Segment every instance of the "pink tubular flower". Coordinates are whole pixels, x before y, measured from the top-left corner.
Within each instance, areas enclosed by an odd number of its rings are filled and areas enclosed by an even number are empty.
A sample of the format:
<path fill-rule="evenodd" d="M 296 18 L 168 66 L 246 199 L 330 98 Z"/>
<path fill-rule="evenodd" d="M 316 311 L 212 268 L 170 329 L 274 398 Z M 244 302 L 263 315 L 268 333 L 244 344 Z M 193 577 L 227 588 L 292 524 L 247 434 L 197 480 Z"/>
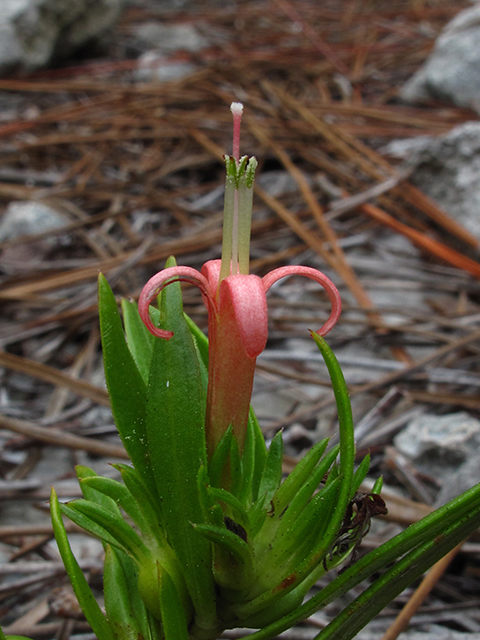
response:
<path fill-rule="evenodd" d="M 255 158 L 238 158 L 241 105 L 231 106 L 234 117 L 234 157 L 226 157 L 227 175 L 222 260 L 207 261 L 200 272 L 190 267 L 180 266 L 164 269 L 151 278 L 145 286 L 139 299 L 139 313 L 148 330 L 154 335 L 169 340 L 174 333 L 156 328 L 150 319 L 149 306 L 163 288 L 174 281 L 188 282 L 199 287 L 208 311 L 209 361 L 206 420 L 205 424 L 207 451 L 210 458 L 230 424 L 241 452 L 246 432 L 256 359 L 265 347 L 268 334 L 266 291 L 279 279 L 293 275 L 301 275 L 316 281 L 324 287 L 332 304 L 332 310 L 327 322 L 316 332 L 323 336 L 334 326 L 340 314 L 341 308 L 340 296 L 334 284 L 320 271 L 304 266 L 289 266 L 277 268 L 262 278 L 248 273 L 248 261 L 253 180 L 256 163 Z"/>

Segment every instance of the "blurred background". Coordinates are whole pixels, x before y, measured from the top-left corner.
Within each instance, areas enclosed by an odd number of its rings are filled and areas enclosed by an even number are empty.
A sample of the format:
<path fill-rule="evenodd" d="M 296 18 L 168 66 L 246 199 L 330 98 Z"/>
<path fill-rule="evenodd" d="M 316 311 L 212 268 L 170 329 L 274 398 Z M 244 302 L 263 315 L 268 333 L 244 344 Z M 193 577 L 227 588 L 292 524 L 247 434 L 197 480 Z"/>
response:
<path fill-rule="evenodd" d="M 354 409 L 359 456 L 372 455 L 371 478 L 384 474 L 389 516 L 375 524 L 361 549 L 370 549 L 480 480 L 480 3 L 445 0 L 262 0 L 182 2 L 173 0 L 78 0 L 73 4 L 54 0 L 0 0 L 0 476 L 0 618 L 7 632 L 45 638 L 93 638 L 70 592 L 52 537 L 47 500 L 52 483 L 63 499 L 79 496 L 73 468 L 79 462 L 114 477 L 110 462 L 125 458 L 113 423 L 104 384 L 97 315 L 96 277 L 102 271 L 119 297 L 137 298 L 147 279 L 173 254 L 179 263 L 197 267 L 220 254 L 224 180 L 223 153 L 231 153 L 231 101 L 245 103 L 240 152 L 259 158 L 252 225 L 251 271 L 260 275 L 283 264 L 303 264 L 322 269 L 339 287 L 344 305 L 342 317 L 327 339 L 343 365 Z M 328 299 L 316 283 L 295 278 L 277 284 L 269 295 L 270 342 L 258 362 L 253 403 L 267 440 L 284 428 L 286 473 L 309 446 L 326 436 L 336 437 L 337 417 L 326 368 L 307 331 L 321 326 L 330 312 Z M 480 636 L 480 542 L 467 542 L 401 636 L 414 640 L 478 640 Z M 71 527 L 73 544 L 92 585 L 101 586 L 102 546 Z M 364 640 L 381 640 L 414 590 L 408 590 L 359 636 Z M 312 639 L 346 600 L 281 637 Z M 208 321 L 198 290 L 185 288 L 185 309 L 204 330 Z M 245 633 L 227 632 L 224 637 L 242 637 Z"/>

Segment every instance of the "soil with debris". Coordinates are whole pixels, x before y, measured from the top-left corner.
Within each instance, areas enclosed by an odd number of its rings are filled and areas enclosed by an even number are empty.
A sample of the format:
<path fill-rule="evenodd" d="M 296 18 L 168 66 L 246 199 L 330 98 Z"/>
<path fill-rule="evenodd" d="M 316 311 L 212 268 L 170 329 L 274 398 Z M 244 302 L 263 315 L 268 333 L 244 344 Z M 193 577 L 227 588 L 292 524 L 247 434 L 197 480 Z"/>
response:
<path fill-rule="evenodd" d="M 110 462 L 126 459 L 109 410 L 102 369 L 96 302 L 96 276 L 102 270 L 119 297 L 137 297 L 144 283 L 173 253 L 180 263 L 197 267 L 220 254 L 224 175 L 222 155 L 230 151 L 232 99 L 245 104 L 241 149 L 259 159 L 253 214 L 251 271 L 260 275 L 283 264 L 306 264 L 323 270 L 339 287 L 344 305 L 342 317 L 328 338 L 345 370 L 355 416 L 359 460 L 370 450 L 372 479 L 384 474 L 389 515 L 374 526 L 361 549 L 370 550 L 469 484 L 479 480 L 480 458 L 480 240 L 415 185 L 415 167 L 381 151 L 396 139 L 445 135 L 456 126 L 480 120 L 476 111 L 432 102 L 419 107 L 402 105 L 396 98 L 400 89 L 426 59 L 441 28 L 469 3 L 443 0 L 395 0 L 364 3 L 356 0 L 204 2 L 181 10 L 167 10 L 163 2 L 130 3 L 115 28 L 96 49 L 49 69 L 0 79 L 0 134 L 4 151 L 0 163 L 0 294 L 3 312 L 0 318 L 0 619 L 7 633 L 64 640 L 93 638 L 69 588 L 54 542 L 48 516 L 48 496 L 52 483 L 63 500 L 80 495 L 73 468 L 82 463 L 112 477 Z M 337 418 L 327 372 L 307 330 L 320 327 L 329 313 L 329 302 L 316 283 L 291 279 L 274 287 L 269 298 L 270 341 L 258 364 L 253 403 L 267 439 L 283 427 L 287 446 L 286 473 L 301 453 L 325 435 L 336 437 Z M 480 540 L 468 540 L 410 622 L 411 639 L 480 639 Z M 70 527 L 76 554 L 93 587 L 101 586 L 102 545 Z M 381 638 L 412 594 L 412 586 L 377 618 L 359 638 Z M 286 634 L 285 638 L 312 638 L 346 602 L 344 598 Z M 198 290 L 185 288 L 185 309 L 204 330 L 207 317 Z"/>

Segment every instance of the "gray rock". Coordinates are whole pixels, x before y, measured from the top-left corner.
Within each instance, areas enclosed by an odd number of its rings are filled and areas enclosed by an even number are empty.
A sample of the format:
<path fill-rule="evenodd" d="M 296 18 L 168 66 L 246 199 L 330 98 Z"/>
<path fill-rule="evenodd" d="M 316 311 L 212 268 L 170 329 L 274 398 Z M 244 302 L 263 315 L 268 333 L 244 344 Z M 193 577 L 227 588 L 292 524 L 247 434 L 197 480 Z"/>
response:
<path fill-rule="evenodd" d="M 134 32 L 137 39 L 143 44 L 154 48 L 162 53 L 171 53 L 180 50 L 194 52 L 198 51 L 209 44 L 201 35 L 193 25 L 187 24 L 164 24 L 157 22 L 148 22 L 138 26 Z"/>
<path fill-rule="evenodd" d="M 435 507 L 439 507 L 443 505 L 480 482 L 480 450 L 472 451 L 472 456 L 454 472 L 447 475 L 443 480 L 443 485 L 441 490 L 436 499 Z"/>
<path fill-rule="evenodd" d="M 166 82 L 180 79 L 193 73 L 198 68 L 195 64 L 188 62 L 173 62 L 165 59 L 163 55 L 156 51 L 149 51 L 138 58 L 138 67 L 135 72 L 135 78 L 140 81 L 148 82 L 153 81 Z"/>
<path fill-rule="evenodd" d="M 399 451 L 414 461 L 418 468 L 434 475 L 455 472 L 459 466 L 471 459 L 480 445 L 480 421 L 472 417 L 465 412 L 460 412 L 443 416 L 427 415 L 422 415 L 413 419 L 402 432 L 394 440 L 395 445 Z"/>
<path fill-rule="evenodd" d="M 436 138 L 423 136 L 415 141 L 395 141 L 382 150 L 389 154 L 406 158 L 407 163 L 416 167 L 411 176 L 413 183 L 434 200 L 448 213 L 474 235 L 480 238 L 480 122 L 468 122 L 453 129 L 447 134 Z"/>
<path fill-rule="evenodd" d="M 480 5 L 461 12 L 445 27 L 435 44 L 435 48 L 429 59 L 403 87 L 400 93 L 400 97 L 407 102 L 420 102 L 431 99 L 436 99 L 462 106 L 477 108 L 480 104 L 480 48 L 478 44 L 480 37 Z"/>
<path fill-rule="evenodd" d="M 411 166 L 417 164 L 420 154 L 428 150 L 432 143 L 436 138 L 430 135 L 424 135 L 411 138 L 394 140 L 379 149 L 380 153 L 395 158 L 405 160 L 407 164 Z"/>
<path fill-rule="evenodd" d="M 124 0 L 76 0 L 70 3 L 63 0 L 0 0 L 0 71 L 7 71 L 13 68 L 20 68 L 28 71 L 48 65 L 54 59 L 71 54 L 88 43 L 98 39 L 113 25 L 122 10 Z"/>
<path fill-rule="evenodd" d="M 17 238 L 24 235 L 40 233 L 63 227 L 66 222 L 64 218 L 59 212 L 52 208 L 43 204 L 31 201 L 10 202 L 0 222 L 0 242 Z"/>

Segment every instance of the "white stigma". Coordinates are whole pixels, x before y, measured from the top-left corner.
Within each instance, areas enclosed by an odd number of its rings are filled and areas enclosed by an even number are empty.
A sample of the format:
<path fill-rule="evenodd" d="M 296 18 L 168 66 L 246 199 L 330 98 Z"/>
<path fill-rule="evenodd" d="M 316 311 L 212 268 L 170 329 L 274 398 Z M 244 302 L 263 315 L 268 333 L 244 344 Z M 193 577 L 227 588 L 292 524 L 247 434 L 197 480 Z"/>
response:
<path fill-rule="evenodd" d="M 231 113 L 235 116 L 241 116 L 243 113 L 243 104 L 239 102 L 232 102 L 230 106 Z"/>

